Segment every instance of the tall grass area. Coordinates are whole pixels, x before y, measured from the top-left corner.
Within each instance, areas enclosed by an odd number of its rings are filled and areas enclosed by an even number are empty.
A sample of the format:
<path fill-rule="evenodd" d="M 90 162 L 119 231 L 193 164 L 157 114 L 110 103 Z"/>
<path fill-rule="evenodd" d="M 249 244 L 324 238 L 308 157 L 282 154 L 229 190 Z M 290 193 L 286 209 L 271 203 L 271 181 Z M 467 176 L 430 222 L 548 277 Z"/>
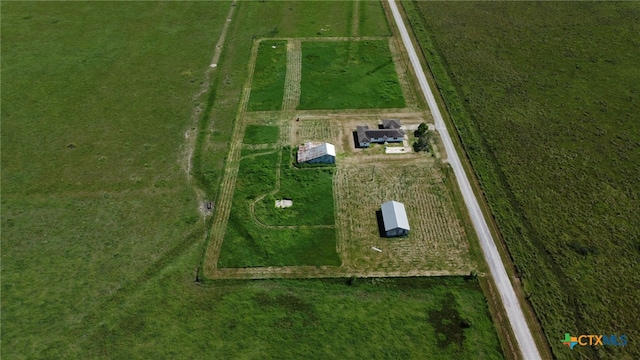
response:
<path fill-rule="evenodd" d="M 405 104 L 395 68 L 387 41 L 376 40 L 372 41 L 302 42 L 302 68 L 301 91 L 299 109 L 355 109 L 378 108 L 403 108 Z"/>
<path fill-rule="evenodd" d="M 256 216 L 263 223 L 269 225 L 331 225 L 335 224 L 333 193 L 333 175 L 335 171 L 334 167 L 322 168 L 308 168 L 300 169 L 293 167 L 291 150 L 287 147 L 282 150 L 282 156 L 280 190 L 274 194 L 270 194 L 255 205 Z M 275 200 L 290 199 L 294 202 L 290 208 L 274 208 Z"/>
<path fill-rule="evenodd" d="M 275 152 L 241 160 L 230 216 L 219 258 L 218 267 L 245 267 L 299 265 L 340 265 L 340 260 L 336 251 L 336 239 L 335 228 L 296 227 L 292 228 L 266 228 L 256 223 L 250 211 L 250 206 L 257 198 L 274 190 L 276 186 L 276 171 L 278 164 L 279 153 Z M 316 188 L 301 187 L 304 193 L 298 198 L 294 198 L 294 205 L 305 209 L 314 208 L 304 200 L 319 194 Z M 274 210 L 292 210 L 290 209 L 275 209 L 274 199 L 270 201 L 270 211 L 265 210 L 260 202 L 255 207 L 261 209 L 258 221 L 264 218 L 268 225 L 283 225 L 273 224 Z M 322 185 L 323 195 L 330 199 L 330 207 L 321 210 L 320 215 L 329 214 L 332 221 L 334 214 L 331 187 L 331 175 L 329 174 L 327 187 Z M 281 176 L 281 187 L 291 183 L 291 179 L 286 179 L 289 170 L 284 167 Z M 320 184 L 326 183 L 328 179 L 315 172 L 304 172 L 319 180 Z M 302 220 L 307 219 L 319 221 L 311 215 L 318 213 L 315 209 L 313 213 L 301 216 Z M 293 221 L 292 225 L 307 225 L 306 221 Z M 282 149 L 288 159 L 290 149 Z M 329 221 L 321 217 L 325 222 Z M 294 181 L 300 178 L 295 177 Z"/>
<path fill-rule="evenodd" d="M 264 110 L 280 110 L 282 105 L 286 72 L 287 54 L 287 41 L 263 40 L 258 46 L 258 51 L 256 63 L 252 81 L 251 93 L 247 107 L 248 111 Z"/>
<path fill-rule="evenodd" d="M 404 2 L 414 29 L 506 242 L 527 295 L 536 312 L 555 355 L 559 358 L 640 358 L 640 347 L 631 343 L 625 347 L 581 347 L 571 351 L 558 340 L 566 332 L 573 334 L 625 334 L 630 338 L 640 338 L 637 313 L 632 311 L 640 305 L 640 274 L 636 269 L 640 255 L 640 183 L 637 176 L 640 159 L 639 86 L 640 82 L 639 57 L 640 7 L 639 3 L 528 3 Z"/>

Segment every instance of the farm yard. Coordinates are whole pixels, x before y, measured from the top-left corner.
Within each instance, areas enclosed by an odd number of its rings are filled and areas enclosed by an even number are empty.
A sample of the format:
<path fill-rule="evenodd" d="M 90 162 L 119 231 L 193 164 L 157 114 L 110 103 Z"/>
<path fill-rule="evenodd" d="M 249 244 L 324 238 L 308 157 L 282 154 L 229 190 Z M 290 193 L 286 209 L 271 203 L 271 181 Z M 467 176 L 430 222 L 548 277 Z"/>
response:
<path fill-rule="evenodd" d="M 398 118 L 409 125 L 431 120 L 428 111 L 417 104 L 397 40 L 393 37 L 380 1 L 271 2 L 61 2 L 2 2 L 2 181 L 1 186 L 2 266 L 1 359 L 102 359 L 290 357 L 353 358 L 417 358 L 426 354 L 502 359 L 500 342 L 477 278 L 466 276 L 477 265 L 461 241 L 467 236 L 438 159 L 426 153 L 383 158 L 373 183 L 356 184 L 357 179 L 370 173 L 366 163 L 384 154 L 353 148 L 351 133 L 357 124 L 375 125 L 381 118 Z M 379 45 L 385 59 L 371 77 L 390 86 L 392 97 L 365 108 L 300 109 L 304 43 L 325 43 L 356 49 L 369 40 Z M 388 180 L 401 182 L 386 193 L 407 203 L 409 209 L 433 210 L 424 218 L 410 213 L 413 232 L 402 245 L 383 247 L 378 259 L 371 257 L 370 237 L 353 238 L 362 245 L 349 246 L 339 208 L 353 194 L 379 188 Z M 306 141 L 335 142 L 338 165 L 292 168 L 294 148 Z M 408 174 L 416 165 L 424 178 L 410 184 Z M 361 220 L 377 226 L 366 210 L 354 209 Z M 275 201 L 292 198 L 292 207 L 275 208 Z M 435 241 L 430 253 L 416 241 Z M 412 250 L 426 255 L 424 260 L 409 258 Z M 246 280 L 291 277 L 306 280 Z M 439 251 L 447 258 L 433 259 Z"/>
<path fill-rule="evenodd" d="M 357 162 L 351 161 L 338 167 L 335 179 L 337 206 L 337 224 L 340 231 L 339 247 L 345 267 L 351 267 L 359 270 L 384 271 L 408 271 L 413 269 L 432 270 L 446 270 L 455 273 L 469 273 L 471 269 L 467 237 L 453 207 L 451 197 L 443 182 L 446 181 L 436 162 L 432 160 L 424 161 L 423 159 L 382 161 L 378 158 L 369 160 L 359 158 Z M 375 212 L 380 209 L 380 204 L 391 199 L 404 203 L 407 210 L 411 230 L 408 238 L 390 239 L 380 237 Z M 372 247 L 379 248 L 382 252 L 372 251 Z"/>

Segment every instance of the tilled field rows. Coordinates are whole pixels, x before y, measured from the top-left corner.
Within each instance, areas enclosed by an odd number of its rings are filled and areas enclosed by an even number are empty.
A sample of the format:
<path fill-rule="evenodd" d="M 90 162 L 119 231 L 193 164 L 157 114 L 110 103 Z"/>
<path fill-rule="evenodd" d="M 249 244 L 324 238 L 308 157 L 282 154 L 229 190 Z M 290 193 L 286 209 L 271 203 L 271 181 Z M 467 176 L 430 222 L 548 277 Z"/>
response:
<path fill-rule="evenodd" d="M 341 228 L 338 247 L 341 254 L 344 266 L 375 271 L 409 271 L 413 269 L 426 270 L 467 271 L 471 269 L 465 232 L 456 214 L 446 188 L 432 173 L 440 171 L 431 163 L 417 160 L 414 165 L 400 167 L 384 163 L 372 165 L 350 164 L 340 165 L 334 179 L 337 211 L 337 227 Z M 389 200 L 404 202 L 408 214 L 411 230 L 409 237 L 390 239 L 380 237 L 376 215 L 382 203 Z M 380 248 L 382 252 L 374 251 L 372 247 Z"/>

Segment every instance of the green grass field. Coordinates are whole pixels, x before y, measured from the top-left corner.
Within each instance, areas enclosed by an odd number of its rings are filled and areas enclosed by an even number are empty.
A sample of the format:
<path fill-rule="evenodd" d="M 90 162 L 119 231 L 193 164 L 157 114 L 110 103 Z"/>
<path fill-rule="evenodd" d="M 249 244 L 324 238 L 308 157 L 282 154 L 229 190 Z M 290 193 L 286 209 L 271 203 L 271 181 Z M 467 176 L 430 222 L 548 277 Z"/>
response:
<path fill-rule="evenodd" d="M 375 41 L 331 42 L 302 42 L 302 69 L 301 92 L 299 109 L 354 109 L 377 108 L 403 108 L 405 104 L 395 68 L 387 42 L 380 40 Z"/>
<path fill-rule="evenodd" d="M 1 188 L 1 304 L 2 359 L 121 359 L 272 358 L 284 354 L 296 358 L 331 357 L 332 353 L 354 358 L 378 356 L 382 351 L 411 351 L 414 355 L 443 352 L 431 340 L 425 319 L 453 292 L 460 317 L 472 322 L 458 351 L 452 345 L 450 352 L 498 357 L 497 340 L 480 291 L 474 286 L 458 286 L 445 279 L 434 279 L 433 287 L 415 286 L 415 290 L 390 288 L 384 283 L 354 287 L 317 281 L 259 281 L 193 283 L 201 261 L 207 228 L 197 210 L 196 197 L 179 162 L 184 158 L 185 131 L 193 126 L 191 115 L 196 104 L 203 110 L 196 126 L 199 131 L 193 161 L 193 175 L 211 200 L 216 198 L 254 38 L 274 36 L 315 36 L 321 27 L 332 26 L 323 36 L 349 36 L 352 2 L 238 2 L 221 57 L 204 98 L 192 100 L 199 91 L 231 2 L 210 2 L 1 2 L 2 86 L 0 114 L 2 119 Z M 390 334 L 393 346 L 371 348 L 371 334 L 380 339 Z M 312 326 L 304 327 L 298 307 L 314 315 Z M 416 346 L 403 350 L 399 338 L 414 340 Z"/>
<path fill-rule="evenodd" d="M 638 172 L 640 161 L 640 124 L 635 120 L 640 112 L 638 98 L 640 78 L 637 63 L 640 53 L 638 40 L 640 9 L 639 3 L 456 3 L 406 2 L 412 23 L 485 193 L 523 282 L 525 291 L 539 318 L 555 355 L 559 358 L 640 358 L 640 348 L 635 343 L 623 348 L 586 347 L 570 351 L 557 339 L 565 333 L 626 334 L 630 338 L 640 338 L 637 313 L 625 309 L 638 308 L 640 274 L 635 270 L 640 254 L 640 206 Z"/>
<path fill-rule="evenodd" d="M 280 110 L 282 105 L 286 72 L 287 53 L 286 46 L 288 41 L 273 41 L 265 40 L 259 43 L 257 58 L 252 82 L 252 86 L 249 101 L 247 107 L 247 111 L 268 110 Z"/>
<path fill-rule="evenodd" d="M 267 196 L 261 201 L 257 203 L 255 208 L 257 218 L 263 223 L 269 225 L 331 225 L 335 224 L 334 211 L 332 176 L 333 178 L 334 168 L 317 168 L 297 169 L 291 165 L 291 149 L 285 148 L 282 155 L 280 192 Z M 293 206 L 288 208 L 274 208 L 275 199 L 293 199 Z"/>
<path fill-rule="evenodd" d="M 336 234 L 333 228 L 300 227 L 296 228 L 265 228 L 254 221 L 250 211 L 250 204 L 259 197 L 275 189 L 279 153 L 275 152 L 270 154 L 256 156 L 241 161 L 229 220 L 218 263 L 218 267 L 245 267 L 299 265 L 340 265 L 340 260 L 336 252 Z M 297 174 L 286 165 L 282 165 L 281 182 L 281 193 L 294 195 L 294 207 L 287 209 L 275 209 L 274 198 L 267 196 L 265 200 L 256 204 L 256 215 L 259 221 L 265 220 L 265 225 L 304 225 L 333 224 L 334 213 L 331 186 L 331 174 L 327 174 L 321 169 L 309 171 L 299 170 L 305 174 Z M 274 212 L 279 210 L 296 212 L 309 209 L 314 210 L 292 222 L 288 216 L 279 216 Z M 323 196 L 321 201 L 326 208 L 319 211 L 309 202 Z M 322 186 L 318 188 L 308 187 L 304 183 L 315 178 Z M 298 186 L 294 192 L 286 192 L 290 188 L 284 186 Z M 283 149 L 284 156 L 289 157 L 290 149 Z"/>
<path fill-rule="evenodd" d="M 145 282 L 194 247 L 201 247 L 202 222 L 197 211 L 193 190 L 187 183 L 179 163 L 185 130 L 189 127 L 194 95 L 198 90 L 230 3 L 188 3 L 150 2 L 103 3 L 97 2 L 61 3 L 2 2 L 2 107 L 2 182 L 1 186 L 2 310 L 1 319 L 2 341 L 1 358 L 10 359 L 93 358 L 88 353 L 93 344 L 86 338 L 102 320 L 110 317 L 111 301 L 124 305 L 128 298 L 144 290 Z"/>
<path fill-rule="evenodd" d="M 277 142 L 279 134 L 279 127 L 270 125 L 248 125 L 246 128 L 243 141 L 244 144 L 273 144 Z"/>

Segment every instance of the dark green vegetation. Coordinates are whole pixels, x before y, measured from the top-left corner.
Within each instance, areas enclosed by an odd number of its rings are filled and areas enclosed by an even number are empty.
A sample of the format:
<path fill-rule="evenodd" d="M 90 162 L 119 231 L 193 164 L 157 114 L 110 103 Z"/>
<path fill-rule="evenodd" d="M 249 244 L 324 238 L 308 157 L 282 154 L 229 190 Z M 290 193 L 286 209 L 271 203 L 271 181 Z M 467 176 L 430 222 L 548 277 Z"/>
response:
<path fill-rule="evenodd" d="M 387 41 L 377 40 L 375 41 L 302 42 L 302 70 L 301 93 L 299 109 L 353 109 L 376 108 L 403 108 L 405 103 Z"/>
<path fill-rule="evenodd" d="M 417 139 L 413 146 L 414 151 L 418 152 L 422 151 L 425 152 L 429 151 L 430 145 L 430 139 L 431 135 L 428 129 L 427 124 L 423 122 L 419 126 L 417 130 L 415 131 L 414 135 Z"/>
<path fill-rule="evenodd" d="M 244 144 L 269 144 L 276 143 L 278 139 L 279 133 L 279 126 L 261 125 L 248 125 L 246 128 L 243 141 Z"/>
<path fill-rule="evenodd" d="M 405 4 L 423 49 L 512 256 L 528 297 L 536 312 L 555 355 L 560 358 L 640 358 L 640 348 L 635 343 L 622 348 L 582 347 L 570 351 L 558 340 L 567 332 L 574 334 L 626 334 L 631 339 L 640 338 L 640 329 L 636 310 L 640 305 L 640 274 L 636 269 L 640 255 L 640 182 L 638 178 L 640 159 L 640 69 L 637 62 L 640 57 L 640 6 L 637 2 L 543 3 L 516 3 L 418 2 Z"/>
<path fill-rule="evenodd" d="M 269 195 L 255 205 L 256 215 L 260 222 L 269 225 L 331 225 L 335 224 L 332 177 L 334 168 L 315 168 L 299 169 L 292 166 L 291 159 L 291 151 L 287 148 L 282 150 L 282 156 L 280 189 L 277 193 Z M 286 208 L 274 208 L 275 199 L 293 199 L 293 206 Z"/>
<path fill-rule="evenodd" d="M 252 81 L 251 91 L 249 101 L 247 107 L 247 111 L 268 110 L 280 110 L 282 105 L 286 72 L 287 53 L 286 46 L 288 41 L 276 41 L 262 40 L 259 45 L 256 63 Z"/>
<path fill-rule="evenodd" d="M 336 250 L 336 234 L 333 228 L 298 227 L 294 228 L 275 228 L 262 226 L 255 222 L 250 210 L 251 205 L 257 198 L 274 190 L 276 186 L 276 171 L 279 154 L 276 152 L 245 159 L 240 162 L 240 167 L 234 195 L 232 208 L 218 263 L 218 267 L 241 267 L 303 265 L 341 265 Z M 322 169 L 310 170 L 293 170 L 288 165 L 282 165 L 280 193 L 294 194 L 294 207 L 285 209 L 275 209 L 274 204 L 275 197 L 267 196 L 256 204 L 257 220 L 264 221 L 266 225 L 302 225 L 333 224 L 334 211 L 333 206 L 331 174 Z M 278 216 L 280 212 L 295 212 L 300 215 L 300 219 L 292 219 L 287 216 Z M 287 159 L 290 155 L 289 148 L 282 150 Z M 315 182 L 322 186 L 316 188 L 308 185 Z M 324 204 L 325 208 L 319 208 L 317 204 Z M 298 187 L 295 190 L 284 186 Z M 308 201 L 317 201 L 314 205 Z M 310 211 L 305 215 L 304 210 Z"/>

